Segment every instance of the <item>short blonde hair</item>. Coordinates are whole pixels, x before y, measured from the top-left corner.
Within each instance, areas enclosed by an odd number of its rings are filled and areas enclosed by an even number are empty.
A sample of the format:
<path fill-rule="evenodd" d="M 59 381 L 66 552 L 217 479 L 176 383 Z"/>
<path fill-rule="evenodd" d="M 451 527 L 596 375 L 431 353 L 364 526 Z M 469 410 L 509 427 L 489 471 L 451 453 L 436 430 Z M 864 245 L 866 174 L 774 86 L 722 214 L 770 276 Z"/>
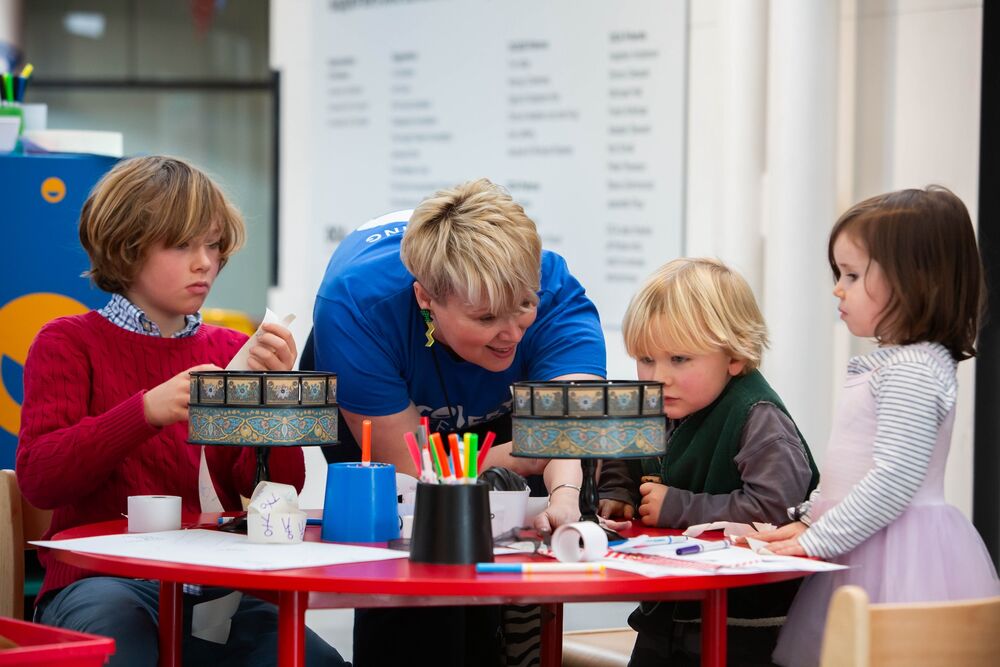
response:
<path fill-rule="evenodd" d="M 454 294 L 472 304 L 485 304 L 495 313 L 508 313 L 523 310 L 525 298 L 535 305 L 540 283 L 541 241 L 534 223 L 504 189 L 483 178 L 440 191 L 421 202 L 412 214 L 401 245 L 400 255 L 405 266 L 421 285 L 437 301 Z"/>
<path fill-rule="evenodd" d="M 79 230 L 80 240 L 90 259 L 91 267 L 87 273 L 100 289 L 121 294 L 130 287 L 151 248 L 159 242 L 169 247 L 187 242 L 209 233 L 217 225 L 219 233 L 220 267 L 243 245 L 246 233 L 242 216 L 220 189 L 207 175 L 184 160 L 163 156 L 146 156 L 121 161 L 97 183 L 82 207 Z"/>
<path fill-rule="evenodd" d="M 628 354 L 634 358 L 653 356 L 664 350 L 678 353 L 701 354 L 722 350 L 734 358 L 745 361 L 744 374 L 760 366 L 763 351 L 768 345 L 767 327 L 750 287 L 743 277 L 718 260 L 705 258 L 681 258 L 667 263 L 651 275 L 630 302 L 623 321 L 623 334 Z"/>

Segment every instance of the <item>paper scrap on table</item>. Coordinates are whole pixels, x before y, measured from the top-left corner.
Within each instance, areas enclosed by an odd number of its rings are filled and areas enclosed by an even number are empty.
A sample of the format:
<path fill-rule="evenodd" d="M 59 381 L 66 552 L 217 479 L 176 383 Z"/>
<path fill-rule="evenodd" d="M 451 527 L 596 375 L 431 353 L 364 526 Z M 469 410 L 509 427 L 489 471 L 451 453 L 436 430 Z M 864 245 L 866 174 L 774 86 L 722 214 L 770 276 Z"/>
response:
<path fill-rule="evenodd" d="M 201 449 L 199 468 L 199 495 L 201 511 L 207 513 L 222 512 L 224 509 L 216 491 L 208 468 L 204 444 Z M 279 323 L 287 328 L 295 318 L 295 314 L 288 314 L 284 318 L 280 318 L 267 307 L 265 315 L 261 324 L 252 336 L 246 341 L 227 366 L 225 370 L 249 370 L 248 362 L 250 349 L 263 333 L 262 327 L 264 323 Z"/>
<path fill-rule="evenodd" d="M 755 553 L 765 555 L 775 555 L 768 548 L 769 543 L 747 535 L 746 539 L 750 549 Z"/>
<path fill-rule="evenodd" d="M 752 533 L 774 530 L 776 527 L 769 523 L 759 522 L 754 522 L 753 525 L 743 523 L 724 521 L 716 521 L 716 522 L 693 525 L 687 528 L 682 534 L 691 537 L 698 537 L 704 532 L 714 530 L 723 530 L 724 536 L 740 543 L 744 537 Z"/>
<path fill-rule="evenodd" d="M 307 515 L 298 508 L 298 495 L 294 487 L 290 485 L 266 481 L 260 481 L 254 491 L 247 509 L 248 540 L 253 543 L 284 544 L 297 544 L 303 541 Z"/>

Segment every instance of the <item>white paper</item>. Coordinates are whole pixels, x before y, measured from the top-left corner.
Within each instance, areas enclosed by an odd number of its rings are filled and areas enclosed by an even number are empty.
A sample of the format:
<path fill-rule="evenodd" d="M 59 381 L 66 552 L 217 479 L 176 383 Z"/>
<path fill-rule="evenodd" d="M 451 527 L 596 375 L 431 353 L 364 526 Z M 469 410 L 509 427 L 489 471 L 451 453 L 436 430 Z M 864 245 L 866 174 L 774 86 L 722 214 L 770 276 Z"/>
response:
<path fill-rule="evenodd" d="M 207 463 L 204 444 L 200 451 L 199 474 L 199 496 L 201 511 L 205 513 L 223 512 L 224 508 L 215 489 Z M 252 336 L 246 341 L 227 366 L 225 370 L 249 370 L 248 363 L 250 349 L 257 341 L 262 333 L 262 324 L 276 322 L 281 324 L 287 328 L 295 318 L 295 314 L 289 314 L 279 319 L 274 312 L 267 308 L 261 324 Z"/>
<path fill-rule="evenodd" d="M 317 542 L 305 542 L 298 544 L 275 545 L 250 543 L 246 536 L 211 530 L 191 529 L 153 533 L 113 535 L 63 540 L 31 542 L 37 546 L 54 549 L 231 569 L 263 571 L 301 568 L 405 558 L 406 552 L 381 548 Z"/>
<path fill-rule="evenodd" d="M 192 609 L 192 636 L 207 641 L 219 644 L 226 644 L 230 633 L 232 617 L 240 605 L 242 595 L 238 590 L 227 595 L 213 600 L 195 604 Z"/>

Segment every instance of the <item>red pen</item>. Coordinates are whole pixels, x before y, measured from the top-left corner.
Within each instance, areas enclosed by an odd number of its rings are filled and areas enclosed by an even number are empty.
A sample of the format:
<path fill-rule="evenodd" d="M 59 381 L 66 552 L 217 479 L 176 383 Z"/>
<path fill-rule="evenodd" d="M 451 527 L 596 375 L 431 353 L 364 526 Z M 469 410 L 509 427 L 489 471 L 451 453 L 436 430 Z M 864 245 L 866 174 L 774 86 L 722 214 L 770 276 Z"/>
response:
<path fill-rule="evenodd" d="M 487 433 L 481 449 L 479 452 L 477 459 L 477 466 L 480 472 L 482 471 L 484 462 L 487 454 L 497 435 L 491 431 Z"/>
<path fill-rule="evenodd" d="M 451 455 L 456 477 L 460 479 L 464 477 L 463 466 L 462 466 L 458 435 L 454 433 L 448 435 L 450 447 Z"/>
<path fill-rule="evenodd" d="M 411 457 L 415 465 L 418 478 L 422 472 L 422 468 L 420 459 L 421 457 L 418 444 L 415 437 L 414 433 L 410 432 L 406 432 L 404 435 L 404 439 L 407 445 Z"/>

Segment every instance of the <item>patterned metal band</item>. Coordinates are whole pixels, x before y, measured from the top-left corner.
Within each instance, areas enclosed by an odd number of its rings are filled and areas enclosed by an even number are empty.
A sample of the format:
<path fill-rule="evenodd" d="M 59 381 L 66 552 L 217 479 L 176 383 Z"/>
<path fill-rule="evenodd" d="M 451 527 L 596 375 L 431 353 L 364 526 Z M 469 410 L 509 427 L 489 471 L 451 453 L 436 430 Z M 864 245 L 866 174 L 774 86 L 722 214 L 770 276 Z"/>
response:
<path fill-rule="evenodd" d="M 517 456 L 549 458 L 626 458 L 660 456 L 665 452 L 665 436 L 666 420 L 663 414 L 662 383 L 635 381 L 585 381 L 581 382 L 523 382 L 514 384 L 513 433 L 513 454 Z"/>
<path fill-rule="evenodd" d="M 293 446 L 338 444 L 338 413 L 336 399 L 336 374 L 304 371 L 278 372 L 231 371 L 204 371 L 191 373 L 191 392 L 189 414 L 189 442 L 196 444 L 250 446 Z"/>

